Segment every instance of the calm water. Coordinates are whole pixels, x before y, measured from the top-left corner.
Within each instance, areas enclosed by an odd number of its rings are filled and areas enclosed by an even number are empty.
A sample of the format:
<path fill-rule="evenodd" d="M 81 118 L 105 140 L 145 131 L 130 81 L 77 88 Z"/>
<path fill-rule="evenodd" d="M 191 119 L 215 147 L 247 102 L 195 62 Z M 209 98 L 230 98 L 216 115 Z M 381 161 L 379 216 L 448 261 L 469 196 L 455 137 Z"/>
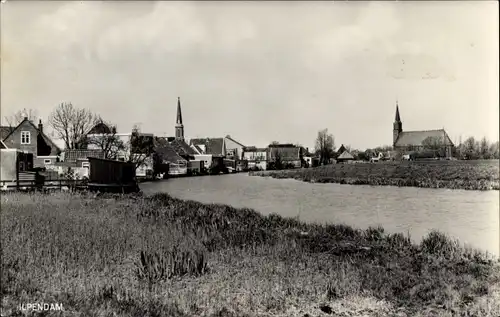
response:
<path fill-rule="evenodd" d="M 153 183 L 140 184 L 144 193 L 166 192 L 175 197 L 209 203 L 221 203 L 239 207 L 247 207 L 255 209 L 265 215 L 273 213 L 291 217 L 299 216 L 302 221 L 324 223 L 344 223 L 360 228 L 371 226 L 382 225 L 386 231 L 408 233 L 416 240 L 419 240 L 432 229 L 437 229 L 459 239 L 464 243 L 499 255 L 499 191 L 473 191 L 413 188 L 356 186 L 333 184 L 314 184 L 288 179 L 277 179 L 249 176 L 245 174 L 227 175 L 172 179 Z"/>

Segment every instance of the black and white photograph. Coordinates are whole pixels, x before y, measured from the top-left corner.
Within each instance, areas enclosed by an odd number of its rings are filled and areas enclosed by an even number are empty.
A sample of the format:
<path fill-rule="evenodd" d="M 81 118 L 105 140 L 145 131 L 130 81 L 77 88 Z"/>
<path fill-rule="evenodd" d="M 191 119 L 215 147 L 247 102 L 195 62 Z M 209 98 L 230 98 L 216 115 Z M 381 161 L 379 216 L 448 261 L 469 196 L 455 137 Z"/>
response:
<path fill-rule="evenodd" d="M 499 1 L 36 1 L 2 0 L 0 4 L 0 237 L 0 316 L 134 317 L 500 317 Z"/>

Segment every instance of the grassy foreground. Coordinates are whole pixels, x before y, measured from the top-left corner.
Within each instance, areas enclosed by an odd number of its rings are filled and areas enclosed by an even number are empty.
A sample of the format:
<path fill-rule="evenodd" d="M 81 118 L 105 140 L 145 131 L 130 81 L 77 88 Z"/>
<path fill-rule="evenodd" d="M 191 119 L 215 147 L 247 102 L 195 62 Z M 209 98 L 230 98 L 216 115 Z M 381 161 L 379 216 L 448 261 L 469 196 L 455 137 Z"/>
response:
<path fill-rule="evenodd" d="M 498 160 L 485 160 L 483 161 L 457 161 L 391 162 L 345 164 L 336 164 L 312 168 L 289 170 L 252 172 L 248 174 L 255 176 L 268 176 L 279 179 L 290 178 L 308 182 L 349 184 L 353 185 L 400 186 L 473 190 L 500 190 L 499 182 L 500 168 Z"/>
<path fill-rule="evenodd" d="M 179 200 L 163 194 L 146 197 L 100 197 L 57 193 L 50 195 L 6 194 L 1 196 L 1 270 L 2 316 L 22 316 L 16 306 L 24 302 L 63 303 L 64 311 L 43 315 L 80 316 L 404 316 L 500 316 L 500 270 L 498 261 L 477 251 L 464 249 L 456 242 L 437 232 L 432 233 L 417 245 L 401 234 L 385 234 L 382 228 L 358 230 L 345 225 L 311 225 L 273 215 L 265 217 L 250 209 L 236 209 L 228 206 Z"/>

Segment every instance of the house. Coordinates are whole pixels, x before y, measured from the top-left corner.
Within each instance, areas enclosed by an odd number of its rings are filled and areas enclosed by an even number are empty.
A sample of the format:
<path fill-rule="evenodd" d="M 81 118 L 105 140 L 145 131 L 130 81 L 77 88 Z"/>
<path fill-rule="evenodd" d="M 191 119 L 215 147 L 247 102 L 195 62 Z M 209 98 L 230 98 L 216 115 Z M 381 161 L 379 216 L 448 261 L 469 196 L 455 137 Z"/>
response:
<path fill-rule="evenodd" d="M 0 149 L 7 149 L 8 148 L 2 140 L 0 140 Z"/>
<path fill-rule="evenodd" d="M 188 161 L 183 157 L 177 153 L 170 143 L 167 138 L 163 137 L 154 137 L 154 152 L 158 157 L 162 164 L 169 164 L 168 173 L 170 175 L 183 175 L 187 174 L 188 167 L 187 165 Z"/>
<path fill-rule="evenodd" d="M 4 127 L 0 128 L 0 132 L 6 136 L 2 141 L 7 148 L 18 149 L 24 152 L 31 153 L 33 154 L 33 161 L 34 167 L 43 167 L 54 163 L 58 161 L 61 150 L 43 131 L 43 125 L 40 119 L 38 126 L 36 125 L 26 117 L 19 124 L 18 126 L 12 129 L 9 128 L 10 132 Z"/>
<path fill-rule="evenodd" d="M 348 163 L 354 161 L 354 156 L 350 153 L 347 151 L 343 151 L 337 158 L 337 163 Z"/>
<path fill-rule="evenodd" d="M 248 167 L 249 169 L 253 169 L 257 168 L 262 170 L 266 170 L 269 157 L 269 148 L 258 148 L 254 146 L 251 146 L 243 148 L 243 157 L 242 155 L 243 160 L 247 161 Z"/>
<path fill-rule="evenodd" d="M 86 148 L 90 150 L 105 150 L 103 159 L 115 159 L 119 161 L 126 161 L 130 160 L 136 163 L 137 167 L 136 174 L 139 177 L 145 177 L 153 171 L 153 144 L 154 135 L 150 133 L 146 133 L 135 131 L 127 133 L 117 133 L 115 127 L 108 127 L 105 123 L 101 122 L 90 129 L 86 136 Z M 112 154 L 113 157 L 108 157 Z M 122 146 L 117 146 L 119 144 Z"/>
<path fill-rule="evenodd" d="M 243 149 L 245 146 L 237 141 L 234 140 L 230 135 L 226 135 L 223 140 L 224 142 L 225 157 L 229 159 L 237 160 L 241 160 L 243 155 Z"/>
<path fill-rule="evenodd" d="M 60 175 L 64 174 L 67 172 L 72 171 L 74 175 L 78 178 L 89 177 L 89 169 L 90 167 L 89 158 L 95 158 L 104 159 L 104 151 L 100 149 L 66 149 L 64 152 L 64 160 L 56 163 L 54 165 L 47 168 L 48 171 L 53 171 Z"/>
<path fill-rule="evenodd" d="M 224 143 L 224 138 L 195 138 L 190 140 L 190 147 L 195 151 L 197 155 L 208 155 L 224 157 L 226 153 Z"/>
<path fill-rule="evenodd" d="M 403 131 L 399 110 L 398 103 L 396 103 L 396 111 L 395 120 L 393 126 L 393 149 L 404 155 L 410 152 L 417 152 L 425 150 L 435 150 L 443 156 L 446 157 L 451 157 L 454 146 L 453 143 L 444 129 L 415 131 Z"/>
<path fill-rule="evenodd" d="M 300 168 L 302 165 L 302 157 L 301 148 L 292 144 L 271 144 L 268 146 L 269 150 L 269 162 L 274 162 L 281 161 L 283 165 L 290 165 L 294 168 Z"/>
<path fill-rule="evenodd" d="M 194 159 L 203 161 L 206 168 L 212 167 L 221 158 L 225 156 L 224 142 L 224 138 L 196 138 L 190 140 L 190 148 L 195 152 Z"/>

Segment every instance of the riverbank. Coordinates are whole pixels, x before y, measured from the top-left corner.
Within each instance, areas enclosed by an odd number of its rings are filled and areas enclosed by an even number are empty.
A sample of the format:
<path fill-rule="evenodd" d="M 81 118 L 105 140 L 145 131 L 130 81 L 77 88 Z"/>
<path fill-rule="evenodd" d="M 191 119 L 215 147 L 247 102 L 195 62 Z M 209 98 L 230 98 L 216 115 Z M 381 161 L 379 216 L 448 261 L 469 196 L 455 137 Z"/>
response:
<path fill-rule="evenodd" d="M 316 183 L 333 183 L 355 185 L 394 186 L 401 186 L 432 188 L 439 188 L 473 190 L 500 190 L 499 177 L 500 170 L 498 160 L 486 160 L 484 161 L 446 161 L 424 162 L 390 162 L 347 164 L 334 164 L 313 168 L 273 171 L 250 172 L 249 175 L 282 179 L 287 178 Z"/>
<path fill-rule="evenodd" d="M 180 200 L 161 193 L 147 197 L 96 196 L 58 193 L 50 195 L 4 194 L 1 198 L 2 269 L 1 274 L 2 316 L 9 312 L 14 314 L 20 303 L 61 303 L 65 310 L 64 316 L 108 315 L 115 311 L 119 316 L 379 316 L 500 316 L 500 269 L 497 263 L 478 251 L 467 250 L 439 233 L 432 233 L 418 245 L 402 234 L 385 234 L 381 228 L 359 230 L 343 225 L 312 225 L 274 215 L 265 217 L 250 209 L 236 209 L 228 206 Z"/>

